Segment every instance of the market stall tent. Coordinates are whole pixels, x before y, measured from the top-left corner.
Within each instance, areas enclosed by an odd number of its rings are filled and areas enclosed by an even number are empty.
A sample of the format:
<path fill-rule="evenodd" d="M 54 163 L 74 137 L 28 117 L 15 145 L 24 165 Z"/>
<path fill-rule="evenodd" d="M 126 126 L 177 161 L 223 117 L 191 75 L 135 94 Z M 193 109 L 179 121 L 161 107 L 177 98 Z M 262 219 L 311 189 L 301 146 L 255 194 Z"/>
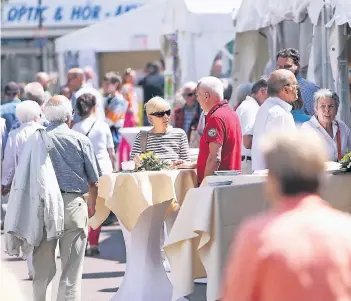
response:
<path fill-rule="evenodd" d="M 160 50 L 160 35 L 162 32 L 162 21 L 166 5 L 164 1 L 159 1 L 154 3 L 148 4 L 114 18 L 104 21 L 99 22 L 95 24 L 76 31 L 57 39 L 56 42 L 56 52 L 61 53 L 65 51 L 84 50 L 93 50 L 96 52 L 120 52 L 154 50 Z"/>
<path fill-rule="evenodd" d="M 58 57 L 60 81 L 61 83 L 65 82 L 65 58 L 65 53 L 70 52 L 78 52 L 86 55 L 90 55 L 90 61 L 93 61 L 97 53 L 103 54 L 124 53 L 122 54 L 130 53 L 137 56 L 139 60 L 143 53 L 146 57 L 150 57 L 152 53 L 157 52 L 160 57 L 160 36 L 162 32 L 162 21 L 166 6 L 166 0 L 160 0 L 142 6 L 136 9 L 123 14 L 117 17 L 100 22 L 76 31 L 57 39 L 55 44 Z"/>
<path fill-rule="evenodd" d="M 178 86 L 187 81 L 197 81 L 202 77 L 210 74 L 211 66 L 216 55 L 229 42 L 233 39 L 234 35 L 233 18 L 237 10 L 240 6 L 242 0 L 168 0 L 166 7 L 166 11 L 163 26 L 163 35 L 166 37 L 171 35 L 175 35 L 175 43 L 177 44 L 179 61 L 179 68 L 180 72 Z M 166 59 L 166 69 L 169 68 L 168 72 L 172 72 L 170 65 L 172 53 L 166 50 L 167 45 L 163 44 L 163 49 L 166 56 L 169 60 Z"/>

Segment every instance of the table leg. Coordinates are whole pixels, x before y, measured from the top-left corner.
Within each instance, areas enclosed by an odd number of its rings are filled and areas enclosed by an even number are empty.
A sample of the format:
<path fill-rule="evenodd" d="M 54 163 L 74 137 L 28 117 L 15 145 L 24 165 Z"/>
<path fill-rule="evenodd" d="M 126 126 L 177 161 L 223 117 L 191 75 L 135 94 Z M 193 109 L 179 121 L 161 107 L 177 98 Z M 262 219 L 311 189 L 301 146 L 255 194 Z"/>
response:
<path fill-rule="evenodd" d="M 130 234 L 130 243 L 126 242 L 127 258 L 127 263 L 125 275 L 120 288 L 110 301 L 171 301 L 173 288 L 168 278 L 163 266 L 161 256 L 160 240 L 161 230 L 165 215 L 171 201 L 169 201 L 148 208 L 142 213 L 137 224 Z"/>

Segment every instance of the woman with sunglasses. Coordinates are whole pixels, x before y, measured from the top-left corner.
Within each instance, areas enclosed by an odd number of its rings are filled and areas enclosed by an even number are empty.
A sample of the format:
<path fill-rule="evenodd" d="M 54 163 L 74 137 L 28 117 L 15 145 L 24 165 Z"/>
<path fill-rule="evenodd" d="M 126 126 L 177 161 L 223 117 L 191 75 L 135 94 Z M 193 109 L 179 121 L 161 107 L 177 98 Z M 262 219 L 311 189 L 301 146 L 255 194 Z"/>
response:
<path fill-rule="evenodd" d="M 170 161 L 175 165 L 185 162 L 190 160 L 189 151 L 189 146 L 187 136 L 183 129 L 170 127 L 170 117 L 171 113 L 170 104 L 161 97 L 154 97 L 145 104 L 145 108 L 149 123 L 152 125 L 152 129 L 147 132 L 141 132 L 137 134 L 131 154 L 131 160 L 139 161 L 138 160 L 140 154 L 148 152 L 153 152 L 162 160 Z"/>

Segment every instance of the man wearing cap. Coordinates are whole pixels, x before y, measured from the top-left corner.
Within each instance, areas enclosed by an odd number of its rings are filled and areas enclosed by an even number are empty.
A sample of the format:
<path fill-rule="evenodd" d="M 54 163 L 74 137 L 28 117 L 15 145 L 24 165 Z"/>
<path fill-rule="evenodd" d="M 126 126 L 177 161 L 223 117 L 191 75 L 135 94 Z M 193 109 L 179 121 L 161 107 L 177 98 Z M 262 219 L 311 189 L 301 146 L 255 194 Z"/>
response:
<path fill-rule="evenodd" d="M 14 82 L 10 82 L 5 86 L 4 91 L 4 99 L 0 108 L 1 113 L 1 117 L 5 119 L 6 121 L 6 127 L 9 131 L 12 127 L 13 122 L 17 121 L 16 112 L 16 105 L 22 101 L 19 98 L 20 90 L 19 86 Z"/>

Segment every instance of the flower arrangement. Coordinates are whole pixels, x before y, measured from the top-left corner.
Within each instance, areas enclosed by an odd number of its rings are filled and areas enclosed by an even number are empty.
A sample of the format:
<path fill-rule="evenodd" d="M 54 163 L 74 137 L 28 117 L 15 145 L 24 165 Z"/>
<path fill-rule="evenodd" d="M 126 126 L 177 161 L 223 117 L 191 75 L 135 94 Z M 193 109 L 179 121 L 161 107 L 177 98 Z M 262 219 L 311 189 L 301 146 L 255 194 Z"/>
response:
<path fill-rule="evenodd" d="M 170 164 L 158 158 L 154 153 L 155 152 L 149 152 L 139 156 L 139 160 L 140 160 L 137 168 L 138 170 L 151 171 L 158 171 L 166 169 L 170 169 Z"/>
<path fill-rule="evenodd" d="M 340 160 L 339 164 L 340 163 L 342 168 L 346 169 L 346 171 L 351 172 L 351 152 L 349 153 L 344 155 L 344 157 Z"/>

